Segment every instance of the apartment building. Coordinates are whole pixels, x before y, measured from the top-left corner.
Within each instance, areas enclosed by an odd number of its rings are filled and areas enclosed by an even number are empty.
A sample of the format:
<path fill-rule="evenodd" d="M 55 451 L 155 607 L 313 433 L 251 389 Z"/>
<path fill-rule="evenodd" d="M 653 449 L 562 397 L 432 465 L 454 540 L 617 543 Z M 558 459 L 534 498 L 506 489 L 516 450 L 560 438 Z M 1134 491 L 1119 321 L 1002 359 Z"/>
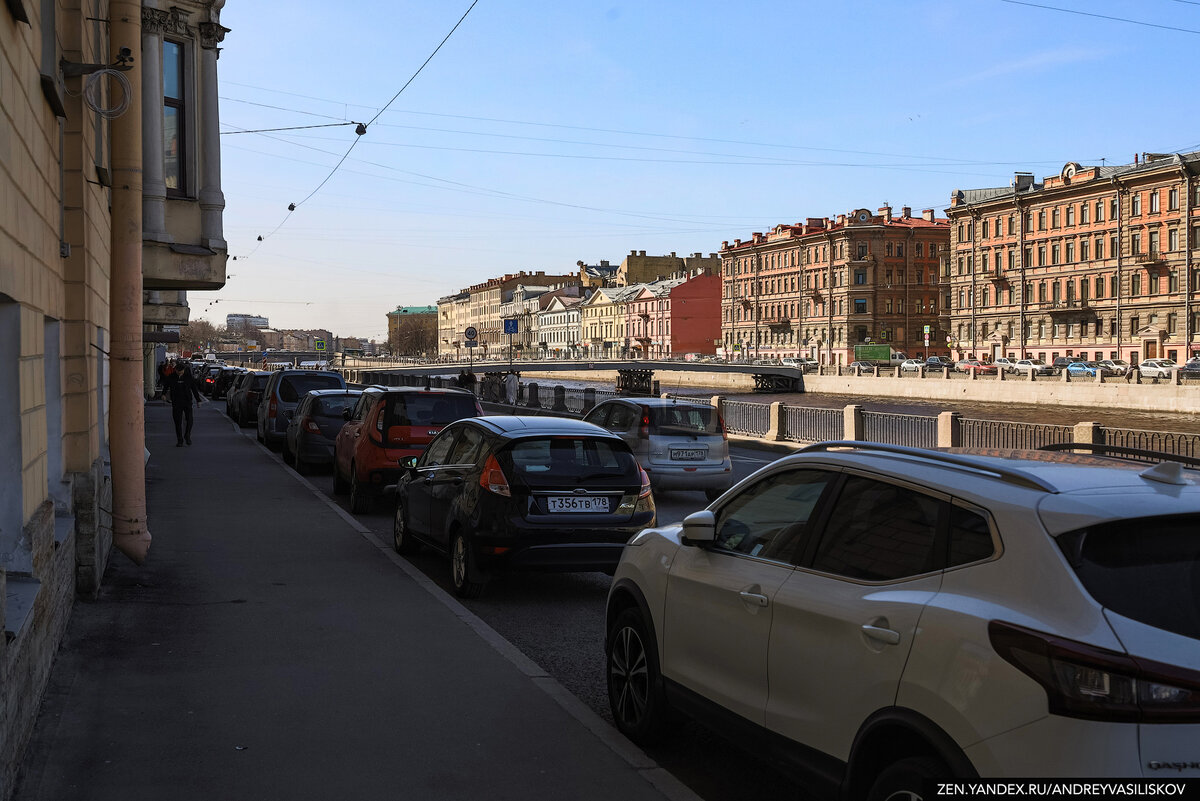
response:
<path fill-rule="evenodd" d="M 585 298 L 560 294 L 555 294 L 544 308 L 538 312 L 538 352 L 542 358 L 578 358 L 582 356 L 581 342 L 582 332 L 581 322 L 582 316 L 580 307 Z"/>
<path fill-rule="evenodd" d="M 224 284 L 216 97 L 216 49 L 226 32 L 217 19 L 222 3 L 178 0 L 166 11 L 150 0 L 83 4 L 56 0 L 7 0 L 0 10 L 0 290 L 0 550 L 0 616 L 4 629 L 0 651 L 0 798 L 10 797 L 15 769 L 26 744 L 74 598 L 96 595 L 115 544 L 134 559 L 149 539 L 145 507 L 143 406 L 146 380 L 154 368 L 143 345 L 166 338 L 160 329 L 187 322 L 185 290 Z"/>
<path fill-rule="evenodd" d="M 927 208 L 916 218 L 906 206 L 896 216 L 888 205 L 873 213 L 864 208 L 832 218 L 808 218 L 804 223 L 778 225 L 766 234 L 756 232 L 746 241 L 723 242 L 720 253 L 722 343 L 717 352 L 730 359 L 774 358 L 804 356 L 832 364 L 850 363 L 856 344 L 885 343 L 911 354 L 945 354 L 949 320 L 938 266 L 949 245 L 950 223 Z"/>
<path fill-rule="evenodd" d="M 1030 173 L 1018 173 L 1008 187 L 953 191 L 948 215 L 951 232 L 950 256 L 944 267 L 950 316 L 950 344 L 956 356 L 1120 358 L 1133 362 L 1162 356 L 1183 360 L 1200 352 L 1200 273 L 1196 265 L 1196 251 L 1200 244 L 1200 151 L 1182 154 L 1139 154 L 1130 165 L 1086 166 L 1073 162 L 1038 184 Z"/>
<path fill-rule="evenodd" d="M 697 252 L 685 257 L 678 256 L 673 252 L 665 256 L 648 256 L 645 250 L 632 251 L 624 258 L 615 273 L 613 279 L 618 286 L 629 286 L 640 283 L 650 283 L 674 275 L 688 275 L 707 272 L 716 274 L 720 269 L 721 259 L 714 253 L 706 257 Z"/>

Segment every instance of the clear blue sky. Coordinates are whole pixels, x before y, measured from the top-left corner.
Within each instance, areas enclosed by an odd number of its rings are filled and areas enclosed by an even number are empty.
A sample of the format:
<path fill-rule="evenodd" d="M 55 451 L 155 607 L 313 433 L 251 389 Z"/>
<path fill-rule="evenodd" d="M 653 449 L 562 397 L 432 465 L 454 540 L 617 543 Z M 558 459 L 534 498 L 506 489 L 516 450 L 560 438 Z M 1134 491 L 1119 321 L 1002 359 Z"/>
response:
<path fill-rule="evenodd" d="M 190 292 L 193 317 L 223 323 L 227 313 L 263 314 L 278 328 L 328 328 L 338 336 L 386 337 L 386 313 L 399 305 L 424 305 L 486 278 L 523 269 L 570 273 L 578 260 L 618 262 L 633 249 L 651 254 L 716 252 L 723 242 L 783 223 L 882 206 L 945 209 L 953 189 L 1008 185 L 1014 170 L 1053 175 L 1067 162 L 1128 164 L 1136 153 L 1200 149 L 1200 127 L 1190 58 L 1200 46 L 1200 0 L 1048 0 L 1039 7 L 1000 0 L 832 3 L 741 2 L 480 0 L 449 40 L 387 110 L 379 114 L 456 24 L 471 0 L 318 3 L 305 0 L 229 0 L 221 16 L 228 33 L 220 59 L 223 180 L 230 280 L 221 292 Z M 339 168 L 330 173 L 356 138 L 353 125 L 257 134 L 240 130 L 366 122 L 378 116 Z"/>

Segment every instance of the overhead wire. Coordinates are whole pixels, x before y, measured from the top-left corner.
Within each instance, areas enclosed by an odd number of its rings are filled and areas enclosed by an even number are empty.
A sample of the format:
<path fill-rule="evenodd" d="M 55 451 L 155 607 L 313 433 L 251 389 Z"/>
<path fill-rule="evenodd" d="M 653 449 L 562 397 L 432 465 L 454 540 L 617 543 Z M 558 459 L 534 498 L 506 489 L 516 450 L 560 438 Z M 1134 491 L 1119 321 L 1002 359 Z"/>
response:
<path fill-rule="evenodd" d="M 1196 30 L 1135 20 L 1088 12 L 1033 3 L 1025 0 L 1000 0 L 1001 2 L 1084 16 L 1167 30 L 1200 35 L 1200 30 Z"/>

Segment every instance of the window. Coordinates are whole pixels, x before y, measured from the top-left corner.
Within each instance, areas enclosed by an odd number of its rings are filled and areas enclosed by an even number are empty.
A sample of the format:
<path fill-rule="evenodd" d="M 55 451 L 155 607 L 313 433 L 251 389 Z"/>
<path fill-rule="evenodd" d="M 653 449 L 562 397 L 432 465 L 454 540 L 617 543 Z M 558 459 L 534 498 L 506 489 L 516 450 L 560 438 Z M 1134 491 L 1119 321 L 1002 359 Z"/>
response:
<path fill-rule="evenodd" d="M 1178 229 L 1173 228 L 1168 231 L 1168 245 L 1167 250 L 1171 252 L 1177 251 L 1179 249 L 1178 234 Z"/>
<path fill-rule="evenodd" d="M 1169 210 L 1178 210 L 1179 206 L 1179 192 L 1178 188 L 1171 188 L 1168 193 L 1168 204 Z"/>
<path fill-rule="evenodd" d="M 1160 210 L 1160 197 L 1159 192 L 1157 190 L 1150 192 L 1149 197 L 1150 213 L 1158 213 Z"/>
<path fill-rule="evenodd" d="M 1095 241 L 1095 258 L 1099 260 L 1104 258 L 1104 242 L 1103 238 L 1097 238 Z"/>
<path fill-rule="evenodd" d="M 1098 200 L 1095 204 L 1095 216 L 1097 222 L 1104 222 L 1104 211 L 1103 202 Z"/>
<path fill-rule="evenodd" d="M 1115 197 L 1110 199 L 1110 207 L 1109 218 L 1116 221 L 1119 215 L 1119 210 L 1118 206 L 1119 202 L 1118 198 Z M 1098 215 L 1098 220 L 1100 219 Z"/>
<path fill-rule="evenodd" d="M 1060 263 L 1060 247 L 1057 243 L 1051 246 L 1051 264 L 1056 265 Z"/>
<path fill-rule="evenodd" d="M 1118 297 L 1119 289 L 1118 279 L 1115 274 L 1110 277 L 1110 290 L 1109 295 L 1112 297 Z M 1098 292 L 1098 297 L 1101 297 Z"/>
<path fill-rule="evenodd" d="M 1174 270 L 1168 274 L 1168 292 L 1174 293 L 1179 291 L 1179 279 L 1178 272 Z"/>
<path fill-rule="evenodd" d="M 1089 224 L 1090 208 L 1088 203 L 1086 201 L 1080 205 L 1079 214 L 1081 226 Z"/>
<path fill-rule="evenodd" d="M 1066 226 L 1075 226 L 1075 208 L 1074 204 L 1071 204 L 1066 207 Z"/>
<path fill-rule="evenodd" d="M 807 525 L 818 502 L 830 481 L 831 474 L 815 470 L 795 470 L 771 476 L 752 485 L 725 505 L 717 514 L 714 549 L 780 561 L 790 561 L 799 557 L 804 545 Z"/>
<path fill-rule="evenodd" d="M 186 115 L 184 87 L 185 76 L 184 67 L 184 45 L 165 39 L 163 46 L 163 129 L 164 177 L 168 196 L 180 197 L 186 194 L 186 149 L 188 144 L 185 136 L 187 119 Z"/>
<path fill-rule="evenodd" d="M 905 488 L 857 476 L 849 476 L 845 482 L 830 517 L 839 523 L 826 529 L 811 566 L 816 570 L 850 578 L 871 581 L 890 581 L 918 575 L 939 569 L 942 563 L 935 548 L 941 501 Z"/>
<path fill-rule="evenodd" d="M 1046 230 L 1047 215 L 1045 210 L 1041 210 L 1038 214 L 1038 230 Z"/>
<path fill-rule="evenodd" d="M 1060 209 L 1056 207 L 1052 211 L 1052 228 L 1056 229 L 1060 227 Z"/>
<path fill-rule="evenodd" d="M 856 270 L 854 273 L 854 283 L 857 285 L 866 285 L 866 270 Z"/>
<path fill-rule="evenodd" d="M 1079 244 L 1080 246 L 1080 260 L 1085 262 L 1090 260 L 1090 241 L 1086 239 L 1081 239 Z"/>
<path fill-rule="evenodd" d="M 1130 278 L 1130 294 L 1135 297 L 1141 295 L 1141 273 L 1134 273 Z"/>
<path fill-rule="evenodd" d="M 867 314 L 867 299 L 854 299 L 854 314 Z"/>

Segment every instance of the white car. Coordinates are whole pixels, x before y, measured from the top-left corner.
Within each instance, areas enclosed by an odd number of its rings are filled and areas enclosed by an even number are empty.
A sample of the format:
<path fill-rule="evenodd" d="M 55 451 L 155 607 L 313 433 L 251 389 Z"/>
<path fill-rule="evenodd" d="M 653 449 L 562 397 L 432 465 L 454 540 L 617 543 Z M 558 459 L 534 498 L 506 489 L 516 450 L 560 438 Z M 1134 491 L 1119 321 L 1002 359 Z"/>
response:
<path fill-rule="evenodd" d="M 635 743 L 653 743 L 680 711 L 714 724 L 751 749 L 793 769 L 819 797 L 874 799 L 923 797 L 925 780 L 978 777 L 1200 777 L 1200 596 L 1196 586 L 1200 553 L 1200 471 L 1173 464 L 1050 452 L 946 452 L 860 442 L 818 444 L 761 469 L 679 524 L 644 530 L 627 543 L 607 601 L 606 674 L 614 722 Z"/>
<path fill-rule="evenodd" d="M 1120 359 L 1103 359 L 1098 362 L 1109 368 L 1116 375 L 1125 375 L 1130 369 L 1130 364 L 1124 360 Z"/>
<path fill-rule="evenodd" d="M 901 363 L 900 368 L 901 372 L 919 372 L 926 364 L 925 360 L 919 359 L 907 359 Z"/>
<path fill-rule="evenodd" d="M 1148 359 L 1141 362 L 1136 366 L 1143 378 L 1169 378 L 1179 366 L 1172 359 Z"/>
<path fill-rule="evenodd" d="M 1016 372 L 1016 361 L 1005 357 L 997 357 L 993 362 L 997 367 L 998 369 L 1010 374 Z"/>
<path fill-rule="evenodd" d="M 1027 375 L 1032 372 L 1036 375 L 1054 375 L 1055 371 L 1052 366 L 1039 359 L 1021 359 L 1016 362 L 1014 366 L 1015 372 L 1020 374 Z"/>

